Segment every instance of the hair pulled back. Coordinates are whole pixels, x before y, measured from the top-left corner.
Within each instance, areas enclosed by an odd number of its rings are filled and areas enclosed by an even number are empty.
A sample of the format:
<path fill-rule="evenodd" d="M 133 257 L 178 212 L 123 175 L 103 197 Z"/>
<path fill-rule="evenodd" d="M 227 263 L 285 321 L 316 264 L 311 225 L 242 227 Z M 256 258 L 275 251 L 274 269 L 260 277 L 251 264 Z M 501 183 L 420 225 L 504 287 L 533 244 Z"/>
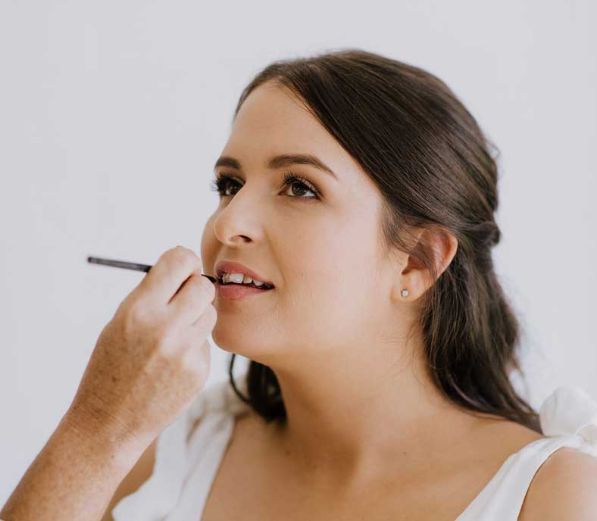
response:
<path fill-rule="evenodd" d="M 424 341 L 426 365 L 434 385 L 454 403 L 469 410 L 504 417 L 541 433 L 538 415 L 516 391 L 510 379 L 512 370 L 522 373 L 517 350 L 520 339 L 519 324 L 494 271 L 491 249 L 500 241 L 500 230 L 494 218 L 498 205 L 497 183 L 498 169 L 490 150 L 498 151 L 484 135 L 474 118 L 444 82 L 420 68 L 376 54 L 356 49 L 348 49 L 304 58 L 276 61 L 258 73 L 242 93 L 234 113 L 235 118 L 246 97 L 257 87 L 270 80 L 291 90 L 328 131 L 359 164 L 381 191 L 384 210 L 380 233 L 388 249 L 397 248 L 417 256 L 434 275 L 435 282 L 423 296 L 419 323 Z M 234 353 L 229 364 L 230 382 L 236 394 L 267 421 L 285 421 L 286 413 L 277 379 L 270 367 L 251 360 L 247 376 L 247 398 L 238 391 L 233 378 Z M 458 238 L 458 249 L 451 263 L 439 277 L 434 268 L 432 252 L 424 245 L 413 250 L 408 235 L 409 227 L 423 228 L 440 226 Z"/>

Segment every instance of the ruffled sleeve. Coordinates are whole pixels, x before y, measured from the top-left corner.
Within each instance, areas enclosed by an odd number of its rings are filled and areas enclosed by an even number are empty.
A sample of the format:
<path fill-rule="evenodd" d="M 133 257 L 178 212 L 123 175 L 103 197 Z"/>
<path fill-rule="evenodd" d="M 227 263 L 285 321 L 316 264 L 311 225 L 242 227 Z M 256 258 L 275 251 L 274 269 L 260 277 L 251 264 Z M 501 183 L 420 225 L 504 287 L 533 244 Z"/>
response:
<path fill-rule="evenodd" d="M 225 381 L 218 381 L 205 388 L 176 419 L 161 432 L 157 440 L 154 468 L 151 476 L 142 484 L 138 490 L 122 499 L 112 510 L 113 521 L 163 521 L 175 508 L 179 502 L 185 481 L 197 462 L 201 448 L 197 446 L 197 440 L 203 432 L 208 432 L 220 427 L 220 418 L 235 413 L 244 407 L 232 394 L 229 383 Z"/>
<path fill-rule="evenodd" d="M 597 457 L 597 402 L 579 386 L 560 386 L 551 393 L 544 401 L 539 411 L 541 425 L 544 435 L 550 437 L 575 435 L 581 437 L 583 441 L 583 451 Z"/>
<path fill-rule="evenodd" d="M 114 521 L 158 521 L 164 518 L 176 502 L 184 479 L 186 460 L 186 442 L 190 421 L 190 408 L 188 408 L 160 433 L 157 442 L 154 466 L 151 476 L 140 487 L 136 492 L 125 497 L 113 508 L 112 513 Z"/>

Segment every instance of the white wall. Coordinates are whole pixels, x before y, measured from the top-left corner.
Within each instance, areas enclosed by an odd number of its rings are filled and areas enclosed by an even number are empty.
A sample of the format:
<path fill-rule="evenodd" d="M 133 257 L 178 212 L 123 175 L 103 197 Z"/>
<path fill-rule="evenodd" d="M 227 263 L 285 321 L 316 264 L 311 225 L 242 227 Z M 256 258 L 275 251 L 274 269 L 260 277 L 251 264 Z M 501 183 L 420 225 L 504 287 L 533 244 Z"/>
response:
<path fill-rule="evenodd" d="M 203 224 L 218 202 L 208 187 L 213 165 L 227 138 L 234 106 L 242 89 L 258 70 L 275 59 L 346 47 L 360 47 L 423 67 L 446 81 L 462 99 L 502 152 L 501 208 L 498 217 L 504 240 L 496 249 L 496 266 L 527 330 L 524 346 L 530 379 L 530 399 L 535 406 L 558 383 L 577 383 L 597 398 L 596 277 L 596 161 L 596 7 L 592 0 L 471 2 L 395 1 L 348 5 L 342 1 L 288 3 L 157 1 L 150 2 L 16 1 L 0 0 L 0 418 L 0 504 L 6 499 L 70 403 L 99 332 L 123 297 L 140 281 L 141 273 L 89 265 L 84 260 L 90 254 L 152 264 L 164 249 L 183 243 L 198 253 Z M 227 353 L 214 346 L 211 380 L 226 378 Z"/>

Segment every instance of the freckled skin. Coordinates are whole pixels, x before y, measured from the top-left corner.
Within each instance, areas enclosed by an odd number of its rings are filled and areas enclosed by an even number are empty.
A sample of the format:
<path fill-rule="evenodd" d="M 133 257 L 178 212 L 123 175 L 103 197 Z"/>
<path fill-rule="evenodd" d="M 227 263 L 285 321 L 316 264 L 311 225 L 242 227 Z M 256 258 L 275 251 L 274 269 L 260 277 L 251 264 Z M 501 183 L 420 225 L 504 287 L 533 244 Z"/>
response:
<path fill-rule="evenodd" d="M 119 484 L 143 454 L 151 455 L 146 449 L 163 429 L 174 420 L 204 386 L 209 370 L 209 345 L 206 340 L 215 323 L 216 313 L 211 303 L 215 295 L 214 285 L 202 276 L 202 263 L 198 256 L 186 248 L 178 247 L 165 252 L 141 282 L 123 301 L 110 321 L 101 332 L 71 405 L 47 443 L 31 465 L 0 513 L 0 517 L 17 521 L 68 519 L 100 519 Z M 147 467 L 145 460 L 137 466 Z"/>

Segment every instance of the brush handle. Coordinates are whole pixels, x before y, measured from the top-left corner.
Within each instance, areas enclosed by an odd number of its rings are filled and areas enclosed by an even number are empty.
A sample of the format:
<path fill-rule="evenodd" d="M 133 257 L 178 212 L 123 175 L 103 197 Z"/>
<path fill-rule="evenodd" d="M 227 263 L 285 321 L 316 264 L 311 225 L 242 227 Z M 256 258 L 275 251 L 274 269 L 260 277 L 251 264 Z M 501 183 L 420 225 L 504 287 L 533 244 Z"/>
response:
<path fill-rule="evenodd" d="M 112 267 L 116 267 L 138 271 L 147 272 L 152 268 L 152 265 L 143 264 L 104 258 L 89 256 L 87 258 L 87 262 L 95 264 L 103 265 Z M 200 274 L 208 279 L 215 284 L 216 278 L 206 274 Z"/>
<path fill-rule="evenodd" d="M 151 265 L 142 264 L 103 258 L 90 256 L 86 259 L 90 263 L 133 270 L 147 272 L 151 269 Z"/>

